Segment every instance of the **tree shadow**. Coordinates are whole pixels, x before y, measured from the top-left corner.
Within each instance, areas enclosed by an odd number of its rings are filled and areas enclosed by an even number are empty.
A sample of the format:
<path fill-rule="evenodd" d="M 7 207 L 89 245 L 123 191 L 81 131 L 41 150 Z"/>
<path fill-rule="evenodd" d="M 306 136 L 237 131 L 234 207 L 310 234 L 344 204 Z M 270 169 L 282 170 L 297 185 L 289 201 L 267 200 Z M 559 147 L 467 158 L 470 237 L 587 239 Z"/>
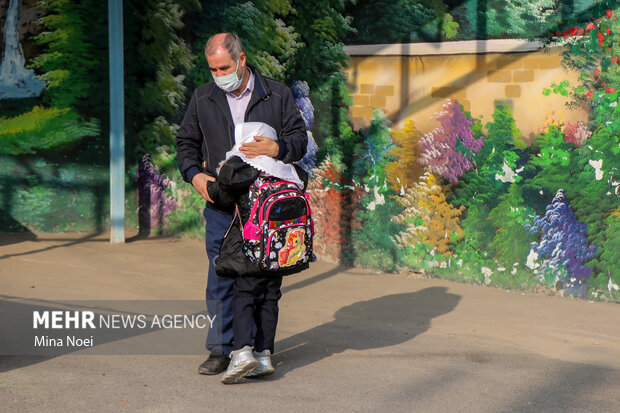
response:
<path fill-rule="evenodd" d="M 342 308 L 336 312 L 334 320 L 275 343 L 277 352 L 273 357 L 273 361 L 277 368 L 277 374 L 270 380 L 277 380 L 285 376 L 289 371 L 309 365 L 336 354 L 349 350 L 364 350 L 387 347 L 404 343 L 427 331 L 433 318 L 453 311 L 462 297 L 447 292 L 446 287 L 431 287 L 412 293 L 394 294 L 366 301 L 358 302 Z"/>

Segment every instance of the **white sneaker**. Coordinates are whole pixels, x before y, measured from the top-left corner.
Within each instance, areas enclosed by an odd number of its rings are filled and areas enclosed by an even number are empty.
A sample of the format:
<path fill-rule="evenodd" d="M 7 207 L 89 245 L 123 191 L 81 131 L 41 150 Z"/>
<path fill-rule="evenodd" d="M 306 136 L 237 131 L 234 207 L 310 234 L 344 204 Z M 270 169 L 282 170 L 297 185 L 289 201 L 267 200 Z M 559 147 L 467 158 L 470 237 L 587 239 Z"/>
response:
<path fill-rule="evenodd" d="M 233 384 L 237 383 L 247 375 L 258 367 L 259 363 L 253 355 L 252 349 L 250 346 L 246 346 L 241 349 L 233 351 L 230 354 L 231 360 L 226 372 L 221 380 L 222 383 L 227 384 Z"/>
<path fill-rule="evenodd" d="M 250 373 L 245 376 L 249 378 L 252 377 L 258 377 L 270 375 L 276 371 L 272 365 L 270 356 L 271 354 L 270 350 L 265 350 L 262 352 L 254 352 L 253 355 L 258 362 L 258 367 Z"/>

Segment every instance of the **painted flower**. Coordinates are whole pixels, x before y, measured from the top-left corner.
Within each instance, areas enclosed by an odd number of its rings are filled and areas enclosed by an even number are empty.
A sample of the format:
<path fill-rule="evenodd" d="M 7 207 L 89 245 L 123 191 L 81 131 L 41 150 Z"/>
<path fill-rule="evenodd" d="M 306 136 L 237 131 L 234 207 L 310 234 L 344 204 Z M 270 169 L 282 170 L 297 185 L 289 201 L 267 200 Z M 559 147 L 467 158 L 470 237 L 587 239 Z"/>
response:
<path fill-rule="evenodd" d="M 613 16 L 613 10 L 610 9 L 605 12 L 605 17 L 609 19 L 610 18 Z"/>
<path fill-rule="evenodd" d="M 584 30 L 589 31 L 595 28 L 595 27 L 594 23 L 589 23 L 586 27 L 586 29 Z"/>
<path fill-rule="evenodd" d="M 605 89 L 605 92 L 611 94 L 611 93 L 615 93 L 615 89 L 613 87 L 609 87 Z"/>

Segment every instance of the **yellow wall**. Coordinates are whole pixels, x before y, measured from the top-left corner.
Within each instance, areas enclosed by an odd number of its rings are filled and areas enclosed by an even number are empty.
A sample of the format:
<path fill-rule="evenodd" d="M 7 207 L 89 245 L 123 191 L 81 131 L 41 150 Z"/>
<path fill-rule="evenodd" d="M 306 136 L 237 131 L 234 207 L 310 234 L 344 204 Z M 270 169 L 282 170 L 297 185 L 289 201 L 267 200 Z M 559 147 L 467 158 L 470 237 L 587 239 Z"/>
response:
<path fill-rule="evenodd" d="M 454 97 L 477 117 L 483 115 L 483 124 L 491 120 L 495 101 L 507 101 L 513 107 L 516 124 L 526 139 L 530 140 L 538 133 L 550 111 L 555 110 L 554 119 L 574 123 L 588 118 L 584 109 L 569 110 L 565 105 L 569 98 L 556 94 L 542 95 L 542 89 L 566 79 L 573 85 L 577 84 L 578 73 L 565 71 L 561 66 L 561 49 L 553 48 L 539 51 L 514 53 L 460 54 L 414 56 L 409 55 L 397 56 L 352 56 L 348 67 L 345 71 L 352 94 L 353 104 L 350 109 L 350 115 L 356 128 L 368 125 L 373 108 L 382 108 L 393 123 L 393 128 L 400 128 L 408 118 L 413 118 L 418 129 L 426 134 L 439 125 L 433 117 L 436 112 L 440 111 L 446 99 Z"/>

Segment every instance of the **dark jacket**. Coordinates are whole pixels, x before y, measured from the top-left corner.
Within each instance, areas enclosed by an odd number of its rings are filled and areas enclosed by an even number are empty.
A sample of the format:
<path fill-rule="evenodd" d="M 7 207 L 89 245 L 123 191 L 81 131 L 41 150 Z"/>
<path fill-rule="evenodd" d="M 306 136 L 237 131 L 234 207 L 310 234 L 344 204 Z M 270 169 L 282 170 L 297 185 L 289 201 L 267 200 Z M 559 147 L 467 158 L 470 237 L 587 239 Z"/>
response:
<path fill-rule="evenodd" d="M 196 173 L 201 172 L 217 177 L 217 167 L 225 157 L 225 153 L 234 146 L 234 124 L 225 93 L 211 81 L 195 89 L 176 138 L 177 160 L 180 172 L 186 182 L 190 182 Z M 263 77 L 257 69 L 250 67 L 255 77 L 254 88 L 244 118 L 244 122 L 263 122 L 274 128 L 281 146 L 279 157 L 284 163 L 291 163 L 299 160 L 305 155 L 307 143 L 307 135 L 304 123 L 290 90 L 285 84 Z M 206 167 L 202 167 L 204 160 Z"/>
<path fill-rule="evenodd" d="M 221 276 L 229 277 L 246 276 L 255 276 L 266 277 L 276 275 L 287 275 L 301 271 L 297 269 L 285 269 L 274 272 L 262 271 L 248 259 L 243 251 L 242 227 L 250 218 L 251 208 L 249 201 L 249 187 L 258 177 L 260 173 L 257 169 L 246 163 L 239 157 L 233 156 L 222 165 L 216 182 L 210 183 L 207 187 L 209 195 L 214 202 L 214 206 L 222 211 L 234 210 L 234 205 L 238 205 L 239 213 L 235 217 L 224 239 L 218 257 L 214 259 L 216 273 Z M 307 187 L 308 175 L 303 169 L 295 165 L 298 176 Z"/>

